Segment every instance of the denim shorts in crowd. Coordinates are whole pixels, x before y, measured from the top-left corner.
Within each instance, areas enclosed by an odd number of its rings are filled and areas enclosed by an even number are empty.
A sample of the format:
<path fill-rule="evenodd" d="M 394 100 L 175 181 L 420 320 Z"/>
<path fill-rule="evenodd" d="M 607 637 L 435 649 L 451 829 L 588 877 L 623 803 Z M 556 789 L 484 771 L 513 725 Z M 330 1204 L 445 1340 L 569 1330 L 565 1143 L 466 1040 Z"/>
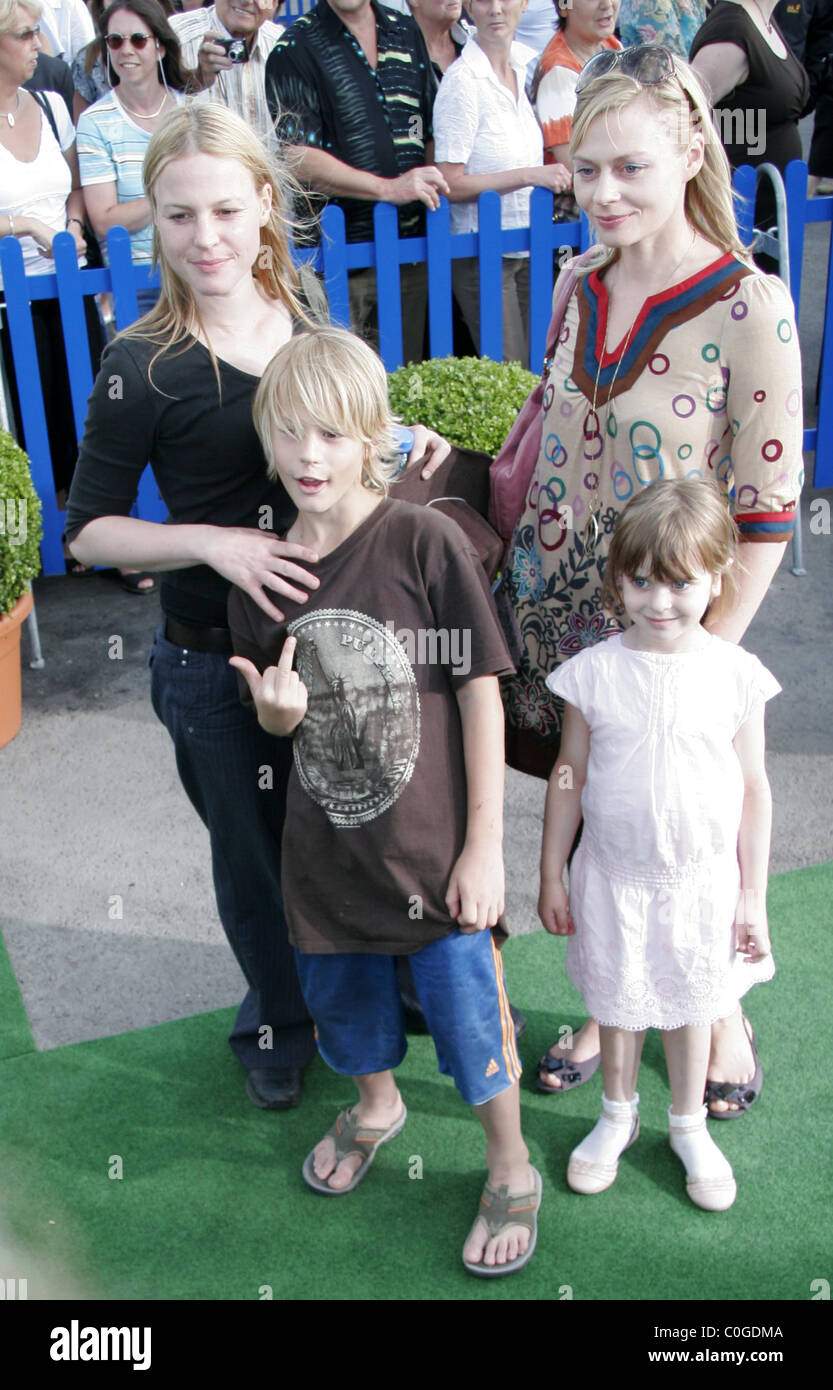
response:
<path fill-rule="evenodd" d="M 485 1104 L 519 1080 L 521 1069 L 500 956 L 491 929 L 469 934 L 457 930 L 409 955 L 415 985 L 436 1049 L 439 1071 L 452 1077 L 463 1099 L 471 1105 Z M 402 1062 L 407 1049 L 403 1008 L 396 972 L 396 957 L 374 953 L 306 954 L 295 951 L 299 977 L 308 1008 L 316 1024 L 319 1052 L 328 1065 L 339 1073 L 357 1076 L 392 1070 Z"/>

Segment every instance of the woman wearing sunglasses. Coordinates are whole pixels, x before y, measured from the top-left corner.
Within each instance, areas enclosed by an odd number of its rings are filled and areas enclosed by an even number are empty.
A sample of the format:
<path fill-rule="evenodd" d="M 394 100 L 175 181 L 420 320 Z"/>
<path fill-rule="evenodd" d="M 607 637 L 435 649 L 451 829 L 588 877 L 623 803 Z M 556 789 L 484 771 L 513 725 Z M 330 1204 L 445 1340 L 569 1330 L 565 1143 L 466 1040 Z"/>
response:
<path fill-rule="evenodd" d="M 22 85 L 34 74 L 39 50 L 40 0 L 0 0 L 0 237 L 11 236 L 20 240 L 26 275 L 54 274 L 53 241 L 58 232 L 70 231 L 82 264 L 85 251 L 83 195 L 80 188 L 74 131 L 63 98 L 53 92 L 30 94 Z M 66 362 L 57 300 L 37 300 L 31 307 L 41 377 L 56 491 L 60 498 L 69 485 L 77 450 Z M 93 366 L 96 371 L 103 341 L 94 300 L 87 298 L 85 308 Z M 11 390 L 14 415 L 19 437 L 23 439 L 13 362 L 4 321 L 2 338 L 4 363 Z"/>
<path fill-rule="evenodd" d="M 78 154 L 86 207 L 106 261 L 106 235 L 111 226 L 124 226 L 131 235 L 131 252 L 134 263 L 152 262 L 152 212 L 142 184 L 142 161 L 153 131 L 183 99 L 185 80 L 181 66 L 179 42 L 157 0 L 117 0 L 104 13 L 100 22 L 106 62 L 112 90 L 84 111 L 78 120 Z M 158 290 L 139 290 L 139 313 L 146 312 L 156 301 Z"/>
<path fill-rule="evenodd" d="M 523 770 L 546 777 L 558 761 L 562 710 L 545 687 L 545 676 L 575 653 L 620 629 L 601 604 L 602 581 L 612 529 L 625 501 L 658 478 L 697 476 L 712 479 L 720 487 L 741 531 L 739 598 L 708 627 L 728 641 L 739 642 L 767 592 L 792 532 L 802 473 L 801 365 L 792 302 L 781 280 L 758 271 L 737 235 L 728 162 L 710 117 L 707 99 L 692 69 L 661 46 L 644 45 L 592 58 L 579 77 L 571 145 L 575 197 L 592 222 L 597 240 L 568 303 L 544 394 L 541 452 L 504 568 L 505 594 L 517 623 L 521 652 L 516 676 L 505 682 L 508 761 Z M 761 1078 L 751 1035 L 739 1010 L 713 1026 L 707 1097 L 714 1115 L 741 1116 L 760 1091 Z M 537 1082 L 542 1091 L 564 1090 L 586 1081 L 599 1065 L 599 1026 L 592 1020 L 575 1036 L 542 1057 Z"/>

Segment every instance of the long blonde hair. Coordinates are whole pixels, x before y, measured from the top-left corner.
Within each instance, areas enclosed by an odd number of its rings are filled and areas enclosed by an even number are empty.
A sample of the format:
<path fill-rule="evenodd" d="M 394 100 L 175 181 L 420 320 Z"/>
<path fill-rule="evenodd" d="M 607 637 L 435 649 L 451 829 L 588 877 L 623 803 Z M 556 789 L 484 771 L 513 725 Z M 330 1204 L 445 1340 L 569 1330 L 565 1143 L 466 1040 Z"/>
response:
<path fill-rule="evenodd" d="M 709 101 L 695 70 L 674 55 L 674 74 L 661 83 L 645 87 L 616 67 L 592 80 L 577 98 L 570 144 L 571 158 L 595 120 L 611 111 L 620 111 L 641 95 L 646 97 L 660 116 L 672 116 L 681 154 L 688 148 L 692 131 L 702 130 L 705 146 L 703 165 L 685 185 L 684 208 L 688 224 L 707 240 L 746 263 L 751 265 L 751 250 L 740 239 L 735 216 L 730 166 L 711 114 Z M 584 273 L 612 264 L 619 258 L 620 250 L 604 248 L 603 253 L 584 269 Z"/>
<path fill-rule="evenodd" d="M 268 298 L 281 303 L 293 317 L 309 323 L 313 321 L 300 295 L 300 281 L 290 253 L 289 234 L 293 224 L 288 208 L 294 187 L 293 179 L 268 155 L 257 136 L 241 118 L 226 107 L 216 103 L 197 104 L 187 103 L 170 113 L 154 131 L 144 156 L 143 181 L 154 218 L 153 265 L 159 265 L 161 276 L 161 295 L 152 310 L 127 328 L 121 336 L 145 339 L 159 347 L 150 364 L 149 373 L 158 357 L 181 343 L 184 351 L 196 325 L 207 341 L 219 386 L 219 369 L 190 286 L 170 265 L 164 255 L 155 221 L 157 214 L 157 185 L 162 172 L 172 161 L 190 154 L 201 153 L 237 161 L 249 170 L 259 195 L 267 184 L 272 188 L 272 202 L 267 222 L 260 228 L 260 250 L 252 267 L 253 278 Z"/>

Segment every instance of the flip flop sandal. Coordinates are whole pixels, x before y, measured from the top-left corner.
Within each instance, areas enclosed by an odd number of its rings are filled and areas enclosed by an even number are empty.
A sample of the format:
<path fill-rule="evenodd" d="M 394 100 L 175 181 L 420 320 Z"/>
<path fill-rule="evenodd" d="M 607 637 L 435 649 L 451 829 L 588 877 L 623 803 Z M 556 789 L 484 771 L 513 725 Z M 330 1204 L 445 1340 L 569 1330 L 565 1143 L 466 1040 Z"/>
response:
<path fill-rule="evenodd" d="M 548 1052 L 539 1060 L 538 1071 L 544 1070 L 551 1074 L 558 1074 L 561 1084 L 559 1088 L 554 1088 L 542 1082 L 539 1075 L 536 1076 L 536 1089 L 546 1094 L 557 1094 L 567 1091 L 588 1081 L 595 1073 L 600 1065 L 601 1057 L 600 1052 L 578 1063 L 562 1057 L 554 1057 Z"/>
<path fill-rule="evenodd" d="M 377 1129 L 362 1126 L 351 1110 L 342 1111 L 334 1124 L 324 1137 L 332 1137 L 334 1142 L 336 1166 L 350 1154 L 360 1154 L 362 1161 L 348 1186 L 336 1189 L 330 1186 L 326 1178 L 319 1178 L 314 1169 L 314 1150 L 307 1156 L 302 1169 L 302 1177 L 312 1189 L 322 1194 L 338 1196 L 347 1194 L 355 1189 L 364 1178 L 375 1157 L 378 1147 L 396 1136 L 404 1127 L 407 1117 L 407 1111 L 403 1103 L 402 1115 L 388 1129 Z"/>
<path fill-rule="evenodd" d="M 527 1227 L 531 1233 L 528 1249 L 511 1261 L 500 1265 L 486 1266 L 482 1262 L 473 1263 L 463 1258 L 464 1267 L 472 1274 L 479 1277 L 500 1277 L 520 1270 L 531 1258 L 537 1243 L 537 1214 L 541 1204 L 542 1192 L 542 1181 L 540 1173 L 533 1167 L 535 1187 L 534 1192 L 518 1196 L 509 1196 L 508 1185 L 503 1185 L 496 1191 L 486 1183 L 484 1187 L 477 1219 L 483 1220 L 488 1229 L 489 1239 L 500 1235 L 503 1230 L 515 1226 Z"/>
<path fill-rule="evenodd" d="M 140 596 L 149 595 L 155 593 L 157 588 L 153 575 L 147 571 L 123 573 L 119 570 L 119 581 L 123 589 L 129 593 Z M 143 586 L 143 582 L 149 579 L 153 581 L 149 586 Z"/>
<path fill-rule="evenodd" d="M 719 1083 L 707 1080 L 704 1095 L 704 1102 L 708 1109 L 708 1118 L 716 1120 L 729 1120 L 742 1117 L 760 1097 L 763 1080 L 763 1071 L 757 1052 L 755 1035 L 751 1027 L 746 1029 L 747 1021 L 744 1017 L 744 1024 L 750 1044 L 755 1065 L 755 1073 L 753 1079 L 746 1083 L 735 1083 L 729 1082 Z M 710 1109 L 710 1102 L 717 1100 L 738 1104 L 738 1109 L 715 1112 Z"/>

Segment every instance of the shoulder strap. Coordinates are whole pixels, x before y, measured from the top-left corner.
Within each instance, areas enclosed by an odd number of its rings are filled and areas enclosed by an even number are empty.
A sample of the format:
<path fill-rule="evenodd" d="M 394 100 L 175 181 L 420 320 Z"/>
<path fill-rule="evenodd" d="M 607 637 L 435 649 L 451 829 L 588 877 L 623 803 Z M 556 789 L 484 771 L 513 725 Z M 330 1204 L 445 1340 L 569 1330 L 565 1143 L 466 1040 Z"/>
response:
<path fill-rule="evenodd" d="M 40 91 L 31 91 L 31 94 L 34 98 L 49 122 L 51 128 L 60 149 L 61 147 L 61 142 L 53 110 L 49 101 Z"/>

